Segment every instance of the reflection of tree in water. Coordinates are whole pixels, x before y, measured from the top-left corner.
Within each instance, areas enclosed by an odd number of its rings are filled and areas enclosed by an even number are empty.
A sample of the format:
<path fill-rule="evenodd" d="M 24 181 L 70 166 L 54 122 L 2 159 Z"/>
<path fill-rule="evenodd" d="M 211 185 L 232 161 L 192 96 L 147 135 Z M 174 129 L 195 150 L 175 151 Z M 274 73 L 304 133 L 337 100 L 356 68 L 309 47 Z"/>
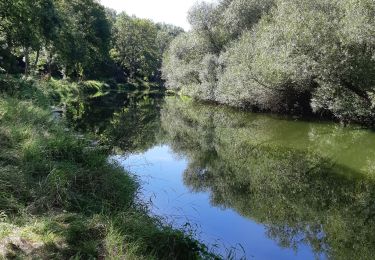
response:
<path fill-rule="evenodd" d="M 111 121 L 111 125 L 104 134 L 111 139 L 111 143 L 118 148 L 124 151 L 128 151 L 135 152 L 144 151 L 153 146 L 159 141 L 156 138 L 160 130 L 160 100 L 145 96 L 142 100 L 132 104 L 130 106 L 123 108 L 120 112 L 115 113 Z"/>
<path fill-rule="evenodd" d="M 324 254 L 333 259 L 371 259 L 375 254 L 375 181 L 370 172 L 365 174 L 347 166 L 334 162 L 327 157 L 323 157 L 320 152 L 326 149 L 339 149 L 347 144 L 333 143 L 340 140 L 335 138 L 342 129 L 336 128 L 328 132 L 321 129 L 328 126 L 309 124 L 309 127 L 285 134 L 286 139 L 311 139 L 311 132 L 314 132 L 314 141 L 305 143 L 305 148 L 284 145 L 277 141 L 286 126 L 290 122 L 281 120 L 267 120 L 262 116 L 249 118 L 241 112 L 168 99 L 162 111 L 162 125 L 170 139 L 171 145 L 176 153 L 183 154 L 189 158 L 189 165 L 184 174 L 185 184 L 195 191 L 210 191 L 212 204 L 216 206 L 235 209 L 240 214 L 263 224 L 267 227 L 268 236 L 278 242 L 280 246 L 298 249 L 299 244 L 305 243 L 311 246 L 316 254 Z M 350 130 L 340 134 L 342 140 L 354 143 L 362 138 L 357 132 L 351 135 Z M 331 142 L 317 142 L 319 132 L 326 133 L 320 137 L 327 141 L 331 135 Z M 368 149 L 370 158 L 372 153 Z"/>
<path fill-rule="evenodd" d="M 102 141 L 106 144 L 117 150 L 124 152 L 133 151 L 142 151 L 152 146 L 157 142 L 156 137 L 160 128 L 160 107 L 162 100 L 162 95 L 158 92 L 153 93 L 137 91 L 131 92 L 114 92 L 98 97 L 85 97 L 78 102 L 73 103 L 68 106 L 68 111 L 67 116 L 69 123 L 79 130 L 94 133 Z"/>

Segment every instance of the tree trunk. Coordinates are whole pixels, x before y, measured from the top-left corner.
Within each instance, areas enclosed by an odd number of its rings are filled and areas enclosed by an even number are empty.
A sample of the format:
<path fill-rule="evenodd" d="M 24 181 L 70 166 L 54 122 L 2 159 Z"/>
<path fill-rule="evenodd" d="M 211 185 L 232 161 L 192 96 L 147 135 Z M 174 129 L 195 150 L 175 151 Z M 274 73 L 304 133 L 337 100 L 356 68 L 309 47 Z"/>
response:
<path fill-rule="evenodd" d="M 29 49 L 28 47 L 24 49 L 25 65 L 25 70 L 24 72 L 25 76 L 28 76 L 29 72 Z"/>
<path fill-rule="evenodd" d="M 37 67 L 39 59 L 40 53 L 40 49 L 38 49 L 36 55 L 36 57 L 33 68 L 34 68 L 36 72 L 37 68 Z"/>
<path fill-rule="evenodd" d="M 51 78 L 52 74 L 52 51 L 49 51 L 47 61 L 47 71 L 48 69 L 47 75 L 48 79 Z"/>
<path fill-rule="evenodd" d="M 67 78 L 67 67 L 68 66 L 64 65 L 61 71 L 62 75 L 63 75 L 63 79 L 66 80 Z"/>

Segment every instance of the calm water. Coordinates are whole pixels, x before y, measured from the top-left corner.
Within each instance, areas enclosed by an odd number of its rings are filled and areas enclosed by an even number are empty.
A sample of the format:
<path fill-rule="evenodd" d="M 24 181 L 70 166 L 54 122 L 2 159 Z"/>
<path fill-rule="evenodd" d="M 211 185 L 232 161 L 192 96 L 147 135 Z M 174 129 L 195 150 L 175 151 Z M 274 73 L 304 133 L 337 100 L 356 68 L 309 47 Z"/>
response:
<path fill-rule="evenodd" d="M 142 199 L 152 202 L 152 212 L 164 216 L 178 228 L 188 223 L 196 230 L 198 238 L 214 247 L 219 246 L 218 252 L 224 253 L 235 246 L 236 258 L 245 256 L 249 259 L 374 259 L 375 253 L 375 133 L 355 127 L 344 128 L 337 124 L 288 120 L 283 118 L 242 112 L 231 109 L 200 104 L 172 97 L 163 98 L 158 94 L 135 92 L 83 100 L 83 105 L 72 106 L 68 114 L 70 121 L 79 129 L 96 133 L 114 152 L 113 158 L 124 167 L 138 176 L 143 184 Z"/>

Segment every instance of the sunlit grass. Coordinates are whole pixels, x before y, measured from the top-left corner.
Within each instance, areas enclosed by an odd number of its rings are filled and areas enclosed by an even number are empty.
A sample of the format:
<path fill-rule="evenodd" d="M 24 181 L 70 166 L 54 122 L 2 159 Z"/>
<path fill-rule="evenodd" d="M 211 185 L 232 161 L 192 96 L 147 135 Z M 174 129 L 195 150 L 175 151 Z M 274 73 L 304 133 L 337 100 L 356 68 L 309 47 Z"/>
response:
<path fill-rule="evenodd" d="M 80 87 L 85 84 L 91 89 L 101 90 L 105 87 L 102 83 L 94 82 L 78 83 L 71 84 L 67 82 L 54 80 L 42 82 L 32 79 L 0 78 L 6 87 L 0 90 L 0 257 L 22 258 L 28 255 L 38 258 L 86 259 L 104 257 L 111 259 L 193 259 L 211 255 L 205 247 L 185 232 L 173 229 L 161 220 L 148 215 L 147 206 L 139 204 L 137 199 L 139 186 L 137 180 L 117 165 L 108 163 L 108 155 L 105 149 L 91 146 L 90 135 L 79 139 L 76 133 L 65 126 L 63 118 L 59 122 L 52 117 L 51 105 L 62 105 L 68 99 L 75 99 Z"/>

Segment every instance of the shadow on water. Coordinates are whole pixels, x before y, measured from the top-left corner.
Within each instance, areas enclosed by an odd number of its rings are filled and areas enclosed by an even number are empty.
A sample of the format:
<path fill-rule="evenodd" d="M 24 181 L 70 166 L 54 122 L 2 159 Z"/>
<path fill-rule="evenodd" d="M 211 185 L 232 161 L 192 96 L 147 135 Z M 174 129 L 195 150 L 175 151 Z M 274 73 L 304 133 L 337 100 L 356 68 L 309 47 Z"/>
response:
<path fill-rule="evenodd" d="M 120 93 L 114 96 L 106 96 L 88 100 L 74 106 L 68 116 L 78 129 L 94 132 L 114 148 L 116 153 L 141 153 L 157 145 L 168 145 L 179 158 L 184 158 L 188 163 L 183 172 L 183 183 L 194 193 L 202 192 L 209 194 L 210 206 L 225 209 L 232 209 L 243 217 L 264 226 L 268 238 L 276 242 L 280 248 L 288 248 L 298 252 L 301 245 L 307 245 L 316 257 L 339 259 L 372 259 L 375 253 L 375 132 L 353 128 L 344 128 L 336 124 L 287 120 L 261 115 L 236 111 L 228 108 L 200 104 L 171 97 L 164 99 L 159 95 L 154 96 L 143 93 Z"/>

